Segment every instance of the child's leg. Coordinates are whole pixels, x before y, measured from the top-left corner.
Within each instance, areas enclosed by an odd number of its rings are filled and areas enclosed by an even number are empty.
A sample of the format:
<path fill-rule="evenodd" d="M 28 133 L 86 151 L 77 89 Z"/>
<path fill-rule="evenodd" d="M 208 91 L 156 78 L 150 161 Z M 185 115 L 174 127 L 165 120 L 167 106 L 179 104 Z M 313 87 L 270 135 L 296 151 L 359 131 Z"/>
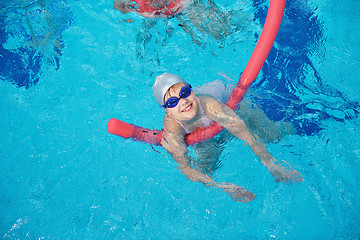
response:
<path fill-rule="evenodd" d="M 221 40 L 231 33 L 231 29 L 230 16 L 227 12 L 218 8 L 215 3 L 211 0 L 194 0 L 192 4 L 186 8 L 183 13 L 176 16 L 181 20 L 184 30 L 191 34 L 192 38 L 196 40 L 197 45 L 202 37 L 196 36 L 196 33 L 204 33 L 208 34 L 217 40 Z"/>
<path fill-rule="evenodd" d="M 206 141 L 198 143 L 192 147 L 196 154 L 196 159 L 192 165 L 196 169 L 210 176 L 212 176 L 215 171 L 222 165 L 220 158 L 223 151 L 225 147 L 225 144 L 234 136 L 227 132 L 228 131 L 224 131 L 215 137 Z"/>
<path fill-rule="evenodd" d="M 295 133 L 295 129 L 291 123 L 282 121 L 280 122 L 275 122 L 271 121 L 261 109 L 249 99 L 244 98 L 241 102 L 237 113 L 240 117 L 246 124 L 250 131 L 258 135 L 261 140 L 265 142 L 277 142 L 287 135 Z"/>

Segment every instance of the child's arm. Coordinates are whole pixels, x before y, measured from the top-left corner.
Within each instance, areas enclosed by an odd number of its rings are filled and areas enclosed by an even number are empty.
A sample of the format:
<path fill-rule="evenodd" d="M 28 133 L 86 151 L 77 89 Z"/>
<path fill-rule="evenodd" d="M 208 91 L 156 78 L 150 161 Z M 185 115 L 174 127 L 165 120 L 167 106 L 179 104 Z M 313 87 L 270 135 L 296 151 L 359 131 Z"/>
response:
<path fill-rule="evenodd" d="M 178 164 L 177 168 L 181 170 L 184 175 L 190 180 L 196 182 L 200 182 L 206 185 L 211 186 L 215 188 L 221 188 L 232 197 L 236 201 L 247 202 L 253 200 L 255 196 L 254 194 L 241 187 L 231 183 L 223 183 L 215 181 L 207 175 L 194 169 L 189 166 L 187 157 L 188 152 L 184 140 L 184 132 L 180 129 L 176 129 L 176 126 L 175 129 L 167 130 L 164 131 L 164 137 L 161 144 L 171 155 Z M 166 128 L 164 123 L 165 130 Z"/>
<path fill-rule="evenodd" d="M 244 121 L 240 119 L 238 115 L 231 109 L 225 105 L 212 98 L 208 97 L 203 97 L 203 103 L 204 109 L 206 109 L 206 113 L 209 118 L 215 121 L 225 128 L 234 135 L 239 138 L 243 140 L 261 160 L 261 161 L 270 171 L 270 172 L 274 177 L 276 181 L 300 181 L 302 180 L 299 173 L 294 170 L 287 170 L 279 164 L 276 163 L 276 159 L 268 152 L 266 146 L 257 136 L 250 133 Z"/>

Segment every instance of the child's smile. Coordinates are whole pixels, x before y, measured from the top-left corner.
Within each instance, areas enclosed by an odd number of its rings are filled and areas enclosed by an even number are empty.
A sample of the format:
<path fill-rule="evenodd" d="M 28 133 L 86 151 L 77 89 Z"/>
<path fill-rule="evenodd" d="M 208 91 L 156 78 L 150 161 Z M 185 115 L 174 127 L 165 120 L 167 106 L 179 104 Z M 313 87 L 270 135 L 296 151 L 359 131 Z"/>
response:
<path fill-rule="evenodd" d="M 180 111 L 182 112 L 189 112 L 192 108 L 192 103 L 189 104 L 184 108 Z"/>

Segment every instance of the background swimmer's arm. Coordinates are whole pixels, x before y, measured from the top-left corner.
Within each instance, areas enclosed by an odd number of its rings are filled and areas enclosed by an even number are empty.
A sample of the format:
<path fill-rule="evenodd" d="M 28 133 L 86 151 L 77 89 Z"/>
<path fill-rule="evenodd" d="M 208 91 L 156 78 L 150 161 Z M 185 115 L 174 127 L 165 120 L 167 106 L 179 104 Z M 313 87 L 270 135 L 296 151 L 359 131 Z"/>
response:
<path fill-rule="evenodd" d="M 216 188 L 220 188 L 227 193 L 236 201 L 246 202 L 251 201 L 255 198 L 254 194 L 241 187 L 231 183 L 217 182 L 212 179 L 209 176 L 190 167 L 188 163 L 188 153 L 186 145 L 183 139 L 185 134 L 182 128 L 175 125 L 176 124 L 171 124 L 171 119 L 166 125 L 166 117 L 164 120 L 164 137 L 161 144 L 169 153 L 178 164 L 177 168 L 181 170 L 184 175 L 190 180 L 194 182 L 199 182 L 212 187 Z"/>
<path fill-rule="evenodd" d="M 225 105 L 212 98 L 208 97 L 202 98 L 204 109 L 208 117 L 214 121 L 215 121 L 225 128 L 234 135 L 244 141 L 261 160 L 261 161 L 270 171 L 270 172 L 274 177 L 276 181 L 301 181 L 300 175 L 297 171 L 293 170 L 288 170 L 281 166 L 277 161 L 268 151 L 265 144 L 255 135 L 251 134 L 246 125 L 244 121 L 240 119 L 238 115 L 231 109 Z"/>
<path fill-rule="evenodd" d="M 124 14 L 128 13 L 129 12 L 135 11 L 134 9 L 135 5 L 136 4 L 134 4 L 129 1 L 120 0 L 116 0 L 114 3 L 113 8 L 119 10 Z"/>
<path fill-rule="evenodd" d="M 113 8 L 119 10 L 124 14 L 132 12 L 137 12 L 138 14 L 148 18 L 156 18 L 155 13 L 140 12 L 138 11 L 137 10 L 138 7 L 136 3 L 132 1 L 120 0 L 116 0 L 114 3 Z"/>

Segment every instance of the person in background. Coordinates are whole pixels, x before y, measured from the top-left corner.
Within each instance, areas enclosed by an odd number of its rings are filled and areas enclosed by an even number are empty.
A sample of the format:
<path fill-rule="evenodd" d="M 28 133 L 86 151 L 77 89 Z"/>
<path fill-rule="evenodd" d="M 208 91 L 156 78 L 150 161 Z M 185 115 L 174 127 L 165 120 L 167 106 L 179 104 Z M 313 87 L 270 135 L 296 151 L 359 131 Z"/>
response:
<path fill-rule="evenodd" d="M 219 41 L 231 34 L 233 27 L 237 28 L 240 26 L 232 26 L 230 20 L 234 12 L 230 12 L 219 9 L 212 0 L 115 0 L 113 8 L 119 10 L 124 14 L 134 12 L 146 18 L 163 18 L 167 19 L 175 17 L 180 21 L 179 27 L 180 26 L 190 35 L 193 41 L 198 45 L 203 45 L 199 32 L 208 34 Z"/>

